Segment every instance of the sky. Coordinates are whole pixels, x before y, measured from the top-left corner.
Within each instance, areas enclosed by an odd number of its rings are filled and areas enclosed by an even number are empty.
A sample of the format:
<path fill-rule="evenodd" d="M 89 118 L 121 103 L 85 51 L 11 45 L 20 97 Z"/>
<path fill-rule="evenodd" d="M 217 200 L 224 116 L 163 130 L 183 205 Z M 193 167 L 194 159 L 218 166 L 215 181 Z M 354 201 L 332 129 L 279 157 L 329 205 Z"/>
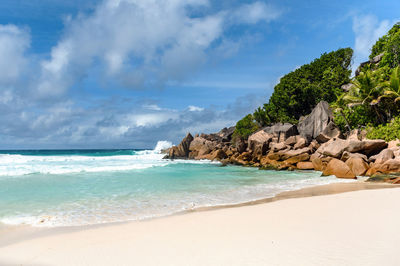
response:
<path fill-rule="evenodd" d="M 354 48 L 353 70 L 361 62 L 367 60 L 373 43 L 400 20 L 400 1 L 342 0 L 333 1 L 319 0 L 300 1 L 296 0 L 247 1 L 231 0 L 68 0 L 0 0 L 0 149 L 88 149 L 153 148 L 160 139 L 177 143 L 187 133 L 216 132 L 225 127 L 229 126 L 267 101 L 280 77 L 326 52 L 346 47 Z"/>

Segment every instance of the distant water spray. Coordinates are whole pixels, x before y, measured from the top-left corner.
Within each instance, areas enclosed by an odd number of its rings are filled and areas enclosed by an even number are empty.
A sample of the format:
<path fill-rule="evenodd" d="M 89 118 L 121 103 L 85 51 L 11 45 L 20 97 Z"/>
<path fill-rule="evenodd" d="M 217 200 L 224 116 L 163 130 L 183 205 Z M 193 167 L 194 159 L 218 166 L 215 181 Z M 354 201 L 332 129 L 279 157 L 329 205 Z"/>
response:
<path fill-rule="evenodd" d="M 158 141 L 155 148 L 154 147 L 154 151 L 160 153 L 161 151 L 169 148 L 172 147 L 172 142 L 168 141 Z"/>

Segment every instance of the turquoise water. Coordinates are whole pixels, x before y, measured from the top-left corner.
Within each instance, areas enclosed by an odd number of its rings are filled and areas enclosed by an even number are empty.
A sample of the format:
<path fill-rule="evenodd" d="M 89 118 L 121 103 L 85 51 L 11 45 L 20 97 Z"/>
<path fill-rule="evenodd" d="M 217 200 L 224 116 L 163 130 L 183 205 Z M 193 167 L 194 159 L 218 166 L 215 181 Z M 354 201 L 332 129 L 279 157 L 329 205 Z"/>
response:
<path fill-rule="evenodd" d="M 309 186 L 339 182 L 335 177 L 322 177 L 316 172 L 259 171 L 258 169 L 234 166 L 221 167 L 218 163 L 206 161 L 163 160 L 159 150 L 166 143 L 162 143 L 154 150 L 92 150 L 56 151 L 1 151 L 0 156 L 0 222 L 7 224 L 29 224 L 35 226 L 69 226 L 144 219 L 168 215 L 197 207 L 212 206 L 245 202 L 274 196 L 279 192 L 298 189 Z"/>

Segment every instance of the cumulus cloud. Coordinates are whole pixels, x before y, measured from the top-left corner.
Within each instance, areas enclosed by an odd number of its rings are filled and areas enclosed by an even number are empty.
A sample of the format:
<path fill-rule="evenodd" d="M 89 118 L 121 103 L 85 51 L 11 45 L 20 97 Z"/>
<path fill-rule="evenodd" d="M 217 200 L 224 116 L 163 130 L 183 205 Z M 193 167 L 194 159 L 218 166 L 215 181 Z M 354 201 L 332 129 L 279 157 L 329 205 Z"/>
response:
<path fill-rule="evenodd" d="M 204 108 L 196 106 L 190 105 L 189 107 L 188 105 L 188 110 L 192 112 L 201 111 L 205 110 L 204 109 Z"/>
<path fill-rule="evenodd" d="M 271 21 L 278 18 L 282 12 L 274 6 L 267 4 L 263 2 L 256 2 L 249 4 L 245 4 L 241 6 L 235 10 L 230 14 L 230 18 L 232 23 L 243 23 L 254 24 L 260 21 L 270 22 Z"/>
<path fill-rule="evenodd" d="M 367 59 L 370 53 L 370 51 L 374 43 L 390 29 L 392 22 L 388 20 L 379 21 L 377 17 L 373 15 L 365 15 L 361 16 L 355 16 L 353 19 L 353 31 L 355 35 L 355 43 L 354 47 L 355 51 L 355 55 L 357 63 Z M 354 67 L 358 67 L 358 63 Z"/>
<path fill-rule="evenodd" d="M 5 148 L 109 148 L 128 147 L 143 148 L 152 147 L 158 139 L 168 139 L 176 143 L 185 132 L 212 132 L 233 124 L 244 114 L 253 111 L 258 104 L 245 97 L 221 109 L 189 105 L 183 109 L 165 109 L 155 101 L 127 104 L 126 99 L 118 98 L 101 101 L 88 97 L 79 100 L 85 104 L 75 102 L 70 89 L 79 90 L 79 83 L 96 69 L 99 78 L 116 82 L 130 88 L 158 88 L 169 82 L 182 81 L 220 53 L 222 57 L 233 56 L 242 46 L 227 38 L 229 27 L 239 24 L 265 23 L 277 18 L 280 14 L 278 10 L 262 2 L 256 2 L 229 9 L 216 10 L 208 0 L 104 0 L 89 13 L 66 18 L 64 34 L 45 58 L 30 51 L 30 33 L 28 29 L 12 25 L 0 25 L 0 125 L 0 147 Z"/>
<path fill-rule="evenodd" d="M 167 1 L 145 0 L 106 0 L 96 8 L 92 14 L 79 16 L 71 19 L 67 22 L 65 35 L 51 51 L 51 58 L 42 62 L 41 67 L 41 79 L 38 87 L 40 92 L 47 94 L 61 93 L 76 82 L 85 77 L 92 65 L 100 63 L 105 74 L 109 78 L 114 78 L 127 87 L 136 88 L 146 86 L 162 86 L 165 82 L 181 80 L 205 63 L 210 49 L 217 49 L 221 45 L 226 48 L 229 42 L 224 37 L 224 33 L 231 24 L 252 24 L 263 21 L 268 22 L 277 18 L 280 14 L 279 10 L 262 2 L 256 2 L 240 6 L 236 9 L 213 12 L 208 1 L 200 0 L 185 1 L 181 0 Z M 200 16 L 192 16 L 193 9 L 199 7 L 211 10 Z M 235 45 L 231 45 L 231 51 L 235 50 Z"/>
<path fill-rule="evenodd" d="M 28 30 L 20 28 L 14 25 L 0 25 L 0 84 L 4 86 L 9 86 L 16 82 L 20 77 L 27 63 L 27 59 L 25 57 L 26 50 L 30 47 L 30 35 Z"/>

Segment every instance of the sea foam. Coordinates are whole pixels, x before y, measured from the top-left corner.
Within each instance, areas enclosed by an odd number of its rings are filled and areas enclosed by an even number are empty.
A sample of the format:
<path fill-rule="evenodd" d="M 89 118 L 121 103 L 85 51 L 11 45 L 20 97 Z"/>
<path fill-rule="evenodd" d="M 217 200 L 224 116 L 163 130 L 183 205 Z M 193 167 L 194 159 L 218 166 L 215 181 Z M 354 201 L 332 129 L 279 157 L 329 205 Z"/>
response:
<path fill-rule="evenodd" d="M 160 152 L 172 146 L 172 143 L 167 141 L 159 141 L 153 150 L 132 151 L 132 155 L 95 156 L 85 155 L 55 155 L 51 156 L 8 154 L 0 154 L 0 176 L 19 176 L 37 173 L 46 174 L 63 174 L 85 172 L 98 172 L 127 171 L 137 169 L 144 169 L 152 167 L 162 167 L 169 164 L 184 163 L 206 163 L 203 161 L 187 161 L 179 160 L 173 161 L 161 159 L 165 156 Z"/>

